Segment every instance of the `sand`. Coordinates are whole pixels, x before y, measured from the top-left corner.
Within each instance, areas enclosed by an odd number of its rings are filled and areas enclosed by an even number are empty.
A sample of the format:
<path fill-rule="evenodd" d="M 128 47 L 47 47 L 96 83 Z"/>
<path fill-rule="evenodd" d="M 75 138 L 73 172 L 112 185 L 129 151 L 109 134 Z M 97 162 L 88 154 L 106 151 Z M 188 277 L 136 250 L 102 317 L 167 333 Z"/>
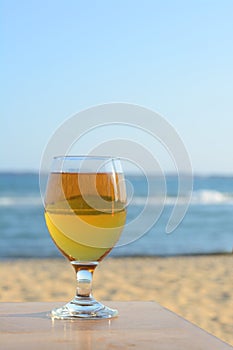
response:
<path fill-rule="evenodd" d="M 233 255 L 213 255 L 211 256 L 175 257 L 163 258 L 106 258 L 96 270 L 94 278 L 94 296 L 100 300 L 109 300 L 130 301 L 134 300 L 155 301 L 175 312 L 190 321 L 225 341 L 233 345 Z M 62 259 L 40 260 L 34 259 L 30 260 L 0 261 L 0 301 L 68 301 L 72 298 L 75 291 L 75 277 L 73 269 L 68 262 Z"/>

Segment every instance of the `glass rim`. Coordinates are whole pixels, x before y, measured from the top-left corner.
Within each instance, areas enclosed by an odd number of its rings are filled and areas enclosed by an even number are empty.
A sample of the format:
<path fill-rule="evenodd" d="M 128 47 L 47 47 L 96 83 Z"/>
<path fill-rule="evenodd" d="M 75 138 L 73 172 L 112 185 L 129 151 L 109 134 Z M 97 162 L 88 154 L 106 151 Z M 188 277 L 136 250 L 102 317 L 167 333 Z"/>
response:
<path fill-rule="evenodd" d="M 76 159 L 83 160 L 87 160 L 91 159 L 100 160 L 122 160 L 120 159 L 122 158 L 113 156 L 109 156 L 87 155 L 58 155 L 60 156 L 55 156 L 54 155 L 53 160 L 63 160 L 61 159 L 68 160 L 78 160 Z"/>

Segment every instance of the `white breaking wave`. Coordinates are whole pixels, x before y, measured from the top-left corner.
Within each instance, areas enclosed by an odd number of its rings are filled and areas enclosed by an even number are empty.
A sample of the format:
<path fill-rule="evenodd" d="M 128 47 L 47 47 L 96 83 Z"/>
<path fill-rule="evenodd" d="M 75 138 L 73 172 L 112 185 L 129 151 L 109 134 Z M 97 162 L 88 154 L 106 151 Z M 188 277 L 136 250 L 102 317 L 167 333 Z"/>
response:
<path fill-rule="evenodd" d="M 194 204 L 233 204 L 233 194 L 220 192 L 219 191 L 211 190 L 201 190 L 193 192 L 192 196 L 192 200 L 191 203 Z"/>
<path fill-rule="evenodd" d="M 191 198 L 190 205 L 220 205 L 224 204 L 233 205 L 233 193 L 223 193 L 218 191 L 212 190 L 199 190 L 193 192 Z M 9 196 L 10 197 L 4 196 L 6 197 L 0 197 L 0 207 L 25 206 L 43 206 L 42 200 L 40 196 L 21 196 L 17 197 Z M 153 196 L 148 199 L 148 205 L 161 205 L 164 201 L 164 205 L 175 205 L 178 197 L 172 196 L 168 196 L 164 199 L 163 197 L 159 196 Z M 145 206 L 147 203 L 147 197 L 139 196 L 134 196 L 128 205 Z M 180 196 L 179 199 L 178 204 L 182 205 L 187 203 L 188 197 L 184 196 Z"/>
<path fill-rule="evenodd" d="M 193 192 L 191 198 L 190 205 L 214 205 L 218 204 L 220 205 L 224 204 L 233 205 L 233 194 L 225 193 L 213 190 L 199 190 Z M 164 201 L 164 205 L 175 205 L 176 201 L 177 201 L 177 197 L 173 196 L 168 196 L 165 198 L 158 196 L 154 196 L 149 199 L 148 204 L 155 205 L 161 205 Z M 131 202 L 128 204 L 133 205 L 144 206 L 147 202 L 147 197 L 133 197 Z M 177 204 L 181 205 L 187 203 L 188 197 L 184 196 L 180 196 Z"/>
<path fill-rule="evenodd" d="M 16 197 L 10 196 L 8 197 L 0 197 L 0 207 L 4 207 L 21 206 L 40 206 L 42 205 L 42 201 L 41 197 L 37 196 Z"/>

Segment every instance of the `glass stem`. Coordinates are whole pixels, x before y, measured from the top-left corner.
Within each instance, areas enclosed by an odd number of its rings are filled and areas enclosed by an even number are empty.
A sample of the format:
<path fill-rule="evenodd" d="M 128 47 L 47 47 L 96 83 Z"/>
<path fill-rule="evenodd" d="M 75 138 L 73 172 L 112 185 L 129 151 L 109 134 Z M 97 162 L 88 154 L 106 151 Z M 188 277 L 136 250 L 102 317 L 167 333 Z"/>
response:
<path fill-rule="evenodd" d="M 77 278 L 77 284 L 76 295 L 75 299 L 88 300 L 92 299 L 92 287 L 93 273 L 98 264 L 98 262 L 85 262 L 73 261 L 71 262 L 75 270 Z"/>

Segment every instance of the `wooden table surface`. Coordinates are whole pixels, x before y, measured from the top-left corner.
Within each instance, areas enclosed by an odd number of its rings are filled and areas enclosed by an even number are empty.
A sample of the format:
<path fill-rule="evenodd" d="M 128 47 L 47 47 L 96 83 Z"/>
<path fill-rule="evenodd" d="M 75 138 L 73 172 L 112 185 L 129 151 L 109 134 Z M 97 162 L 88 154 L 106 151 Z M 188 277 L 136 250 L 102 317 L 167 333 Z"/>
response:
<path fill-rule="evenodd" d="M 118 309 L 119 315 L 117 318 L 109 320 L 52 320 L 46 315 L 52 308 L 61 306 L 65 303 L 27 302 L 29 303 L 0 303 L 0 349 L 30 349 L 34 350 L 55 349 L 78 349 L 85 350 L 94 349 L 105 350 L 128 349 L 133 350 L 137 349 L 144 350 L 150 349 L 163 350 L 228 350 L 233 349 L 230 345 L 213 336 L 208 333 L 154 302 L 105 302 L 106 305 Z"/>

